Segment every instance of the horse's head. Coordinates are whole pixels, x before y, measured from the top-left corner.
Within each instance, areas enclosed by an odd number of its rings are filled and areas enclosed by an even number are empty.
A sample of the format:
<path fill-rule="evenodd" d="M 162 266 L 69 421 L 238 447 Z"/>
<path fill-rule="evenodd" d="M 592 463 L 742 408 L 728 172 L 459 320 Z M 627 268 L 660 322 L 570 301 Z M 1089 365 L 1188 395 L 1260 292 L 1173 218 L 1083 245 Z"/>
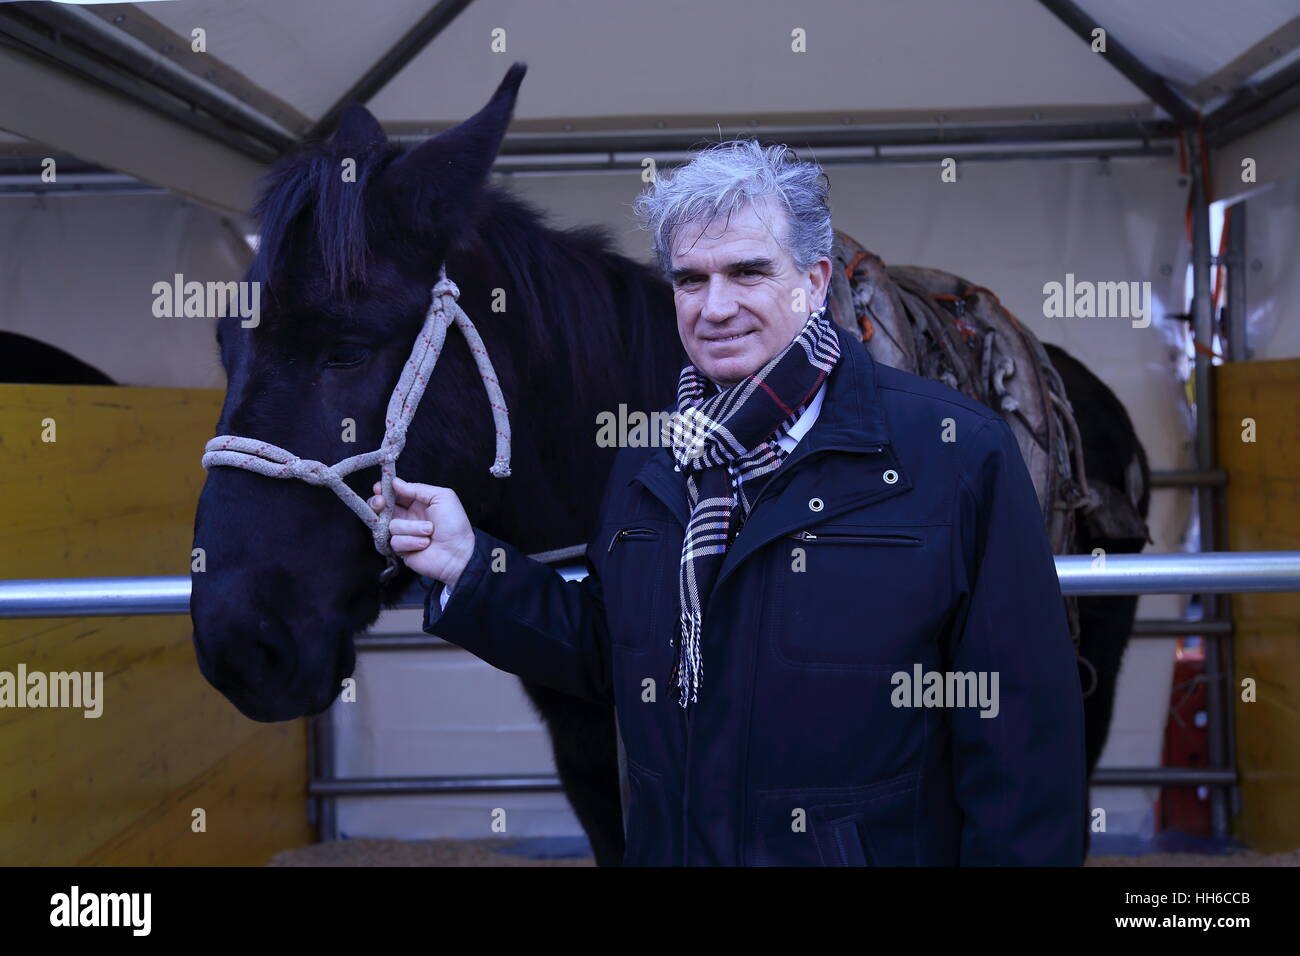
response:
<path fill-rule="evenodd" d="M 306 149 L 271 173 L 257 209 L 261 224 L 259 249 L 245 281 L 259 283 L 261 309 L 255 326 L 237 316 L 217 318 L 217 340 L 229 383 L 216 431 L 280 445 L 297 456 L 330 464 L 381 446 L 387 403 L 425 317 L 441 264 L 462 287 L 461 303 L 473 320 L 490 314 L 490 289 L 471 289 L 455 269 L 456 257 L 475 241 L 471 224 L 511 114 L 525 66 L 515 63 L 488 104 L 470 119 L 408 150 L 389 143 L 376 120 L 360 106 L 346 111 L 332 140 Z M 329 706 L 355 662 L 352 636 L 373 622 L 382 606 L 413 580 L 405 569 L 381 591 L 376 578 L 386 561 L 375 551 L 369 529 L 328 489 L 224 466 L 211 467 L 197 507 L 194 545 L 203 551 L 194 570 L 191 611 L 198 662 L 205 677 L 246 715 L 257 720 L 282 720 L 320 712 Z M 397 467 L 402 478 L 456 487 L 476 520 L 500 493 L 488 471 L 494 455 L 494 428 L 484 388 L 465 341 L 451 329 Z M 499 331 L 479 325 L 507 394 L 513 392 L 515 372 Z M 346 482 L 365 499 L 379 475 L 378 466 L 354 473 Z"/>

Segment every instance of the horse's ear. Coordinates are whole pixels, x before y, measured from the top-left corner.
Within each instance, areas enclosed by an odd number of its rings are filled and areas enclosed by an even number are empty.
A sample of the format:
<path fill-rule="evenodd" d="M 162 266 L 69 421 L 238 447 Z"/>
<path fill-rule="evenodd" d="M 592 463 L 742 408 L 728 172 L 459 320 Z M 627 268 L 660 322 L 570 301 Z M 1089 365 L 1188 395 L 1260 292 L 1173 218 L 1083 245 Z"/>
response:
<path fill-rule="evenodd" d="M 369 110 L 358 103 L 352 103 L 347 106 L 340 116 L 337 128 L 330 141 L 332 145 L 342 150 L 363 151 L 371 147 L 384 144 L 388 141 L 381 125 Z"/>
<path fill-rule="evenodd" d="M 460 217 L 471 204 L 486 179 L 512 117 L 519 88 L 527 68 L 523 62 L 516 62 L 510 68 L 488 103 L 470 118 L 411 149 L 392 164 L 385 175 L 386 184 L 402 197 L 398 206 L 414 218 L 411 224 L 420 232 L 435 217 L 441 225 L 460 221 Z"/>

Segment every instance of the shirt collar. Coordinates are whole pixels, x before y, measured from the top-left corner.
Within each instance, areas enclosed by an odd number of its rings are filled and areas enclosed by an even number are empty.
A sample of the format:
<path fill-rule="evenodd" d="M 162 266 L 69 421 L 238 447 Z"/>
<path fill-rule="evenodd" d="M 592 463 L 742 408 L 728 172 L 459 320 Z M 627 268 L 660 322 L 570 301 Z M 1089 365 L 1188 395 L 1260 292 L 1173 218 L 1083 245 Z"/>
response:
<path fill-rule="evenodd" d="M 778 442 L 788 453 L 815 423 L 820 413 L 826 391 L 826 385 L 824 381 L 814 397 L 797 420 L 786 432 L 778 438 Z"/>
<path fill-rule="evenodd" d="M 840 358 L 832 370 L 825 384 L 824 400 L 815 424 L 807 433 L 805 440 L 816 447 L 866 448 L 891 443 L 888 425 L 878 391 L 876 364 L 866 346 L 851 332 L 835 323 L 834 327 L 840 346 Z"/>

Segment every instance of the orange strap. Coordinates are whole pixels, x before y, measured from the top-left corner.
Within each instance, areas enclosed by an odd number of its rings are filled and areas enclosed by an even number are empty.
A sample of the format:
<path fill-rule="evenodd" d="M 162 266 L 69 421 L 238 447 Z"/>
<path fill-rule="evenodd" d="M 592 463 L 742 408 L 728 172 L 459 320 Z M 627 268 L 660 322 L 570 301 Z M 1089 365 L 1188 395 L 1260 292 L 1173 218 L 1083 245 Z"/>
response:
<path fill-rule="evenodd" d="M 865 251 L 859 251 L 843 271 L 846 278 L 849 282 L 851 287 L 854 274 L 858 265 L 870 254 Z M 863 315 L 859 320 L 862 333 L 861 341 L 865 343 L 869 341 L 874 334 L 874 326 L 867 315 Z"/>
<path fill-rule="evenodd" d="M 868 253 L 865 251 L 859 251 L 855 256 L 853 260 L 844 270 L 845 278 L 851 281 L 856 269 L 857 265 L 867 257 Z"/>
<path fill-rule="evenodd" d="M 1023 328 L 1012 312 L 1003 305 L 997 295 L 985 287 L 973 285 L 963 290 L 960 295 L 948 294 L 934 294 L 930 297 L 940 300 L 949 301 L 965 300 L 975 293 L 980 292 L 985 294 L 992 298 L 995 303 L 1009 317 L 1017 331 L 1023 333 Z"/>
<path fill-rule="evenodd" d="M 1202 343 L 1193 341 L 1193 343 L 1195 350 L 1210 357 L 1224 360 L 1224 357 L 1210 348 L 1203 345 Z"/>

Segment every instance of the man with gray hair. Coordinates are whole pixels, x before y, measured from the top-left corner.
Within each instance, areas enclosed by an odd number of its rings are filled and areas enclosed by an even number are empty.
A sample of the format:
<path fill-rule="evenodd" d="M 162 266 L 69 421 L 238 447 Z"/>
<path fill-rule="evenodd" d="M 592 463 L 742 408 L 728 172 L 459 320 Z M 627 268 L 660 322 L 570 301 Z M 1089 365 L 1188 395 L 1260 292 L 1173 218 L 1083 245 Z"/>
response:
<path fill-rule="evenodd" d="M 588 577 L 575 583 L 470 524 L 454 490 L 399 481 L 392 547 L 414 571 L 445 583 L 431 594 L 423 627 L 509 672 L 616 708 L 629 780 L 624 863 L 636 865 L 1079 865 L 1083 856 L 1086 796 L 1082 701 L 1061 594 L 1035 493 L 1012 432 L 998 414 L 946 386 L 876 363 L 863 344 L 827 317 L 832 231 L 825 172 L 782 147 L 742 140 L 714 145 L 656 181 L 634 204 L 675 299 L 678 331 L 688 358 L 670 412 L 688 421 L 691 440 L 620 451 L 604 493 L 598 530 L 587 550 Z"/>

